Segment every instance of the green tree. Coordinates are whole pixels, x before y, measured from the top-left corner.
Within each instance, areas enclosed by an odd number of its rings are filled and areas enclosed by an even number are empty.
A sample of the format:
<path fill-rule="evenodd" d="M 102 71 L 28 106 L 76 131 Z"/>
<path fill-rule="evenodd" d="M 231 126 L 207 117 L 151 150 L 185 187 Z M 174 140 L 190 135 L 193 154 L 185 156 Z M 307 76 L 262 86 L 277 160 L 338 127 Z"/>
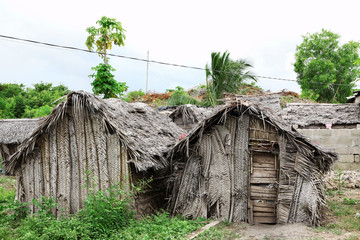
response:
<path fill-rule="evenodd" d="M 66 86 L 62 85 L 57 86 L 53 87 L 51 83 L 43 83 L 41 82 L 37 84 L 34 84 L 34 88 L 24 88 L 24 85 L 20 84 L 0 84 L 0 118 L 32 118 L 44 116 L 48 115 L 51 111 L 53 107 L 57 104 L 55 101 L 65 95 L 69 90 Z"/>
<path fill-rule="evenodd" d="M 89 34 L 85 44 L 91 52 L 96 45 L 96 51 L 98 52 L 104 63 L 92 68 L 95 73 L 90 75 L 94 80 L 91 84 L 93 87 L 93 92 L 96 94 L 104 94 L 104 98 L 116 97 L 126 91 L 128 87 L 127 87 L 125 83 L 117 82 L 114 78 L 114 76 L 111 72 L 115 70 L 108 62 L 107 51 L 111 49 L 113 44 L 119 46 L 123 46 L 124 44 L 125 37 L 124 33 L 125 31 L 122 27 L 121 23 L 115 19 L 103 16 L 101 19 L 96 22 L 99 26 L 98 28 L 93 26 L 86 29 Z"/>
<path fill-rule="evenodd" d="M 210 105 L 216 105 L 223 96 L 224 91 L 232 93 L 238 93 L 240 89 L 242 84 L 249 79 L 257 81 L 256 77 L 247 69 L 253 67 L 244 60 L 237 60 L 235 61 L 229 58 L 230 52 L 229 54 L 227 51 L 222 54 L 219 52 L 211 52 L 211 64 L 206 66 L 207 97 L 207 100 Z"/>
<path fill-rule="evenodd" d="M 338 102 L 342 103 L 346 101 L 346 97 L 352 95 L 352 89 L 360 75 L 359 47 L 359 43 L 351 41 L 342 45 L 339 44 L 340 36 L 327 30 L 322 29 L 320 33 L 308 34 L 303 37 L 303 42 L 297 47 L 297 51 L 295 55 L 296 61 L 294 64 L 294 69 L 297 74 L 297 78 L 302 90 L 302 96 L 321 102 Z"/>

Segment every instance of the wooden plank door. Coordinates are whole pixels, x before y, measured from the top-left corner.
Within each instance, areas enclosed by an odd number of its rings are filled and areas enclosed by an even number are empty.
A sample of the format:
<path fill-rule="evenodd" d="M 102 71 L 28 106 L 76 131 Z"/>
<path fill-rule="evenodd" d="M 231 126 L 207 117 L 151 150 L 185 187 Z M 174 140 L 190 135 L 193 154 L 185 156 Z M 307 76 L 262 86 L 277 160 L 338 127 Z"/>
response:
<path fill-rule="evenodd" d="M 270 152 L 257 152 L 253 151 L 255 152 L 251 152 L 251 160 L 250 184 L 249 193 L 249 224 L 261 223 L 276 224 L 276 208 L 277 204 L 278 184 L 278 170 L 277 155 Z"/>

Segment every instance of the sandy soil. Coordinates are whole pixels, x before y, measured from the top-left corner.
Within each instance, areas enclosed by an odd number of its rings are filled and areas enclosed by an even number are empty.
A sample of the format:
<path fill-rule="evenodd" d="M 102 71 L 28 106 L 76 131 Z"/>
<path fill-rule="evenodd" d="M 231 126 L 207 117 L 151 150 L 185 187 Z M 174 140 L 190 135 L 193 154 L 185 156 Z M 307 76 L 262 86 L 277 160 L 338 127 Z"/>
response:
<path fill-rule="evenodd" d="M 281 240 L 286 239 L 304 239 L 308 240 L 329 239 L 331 240 L 360 239 L 360 232 L 346 232 L 344 231 L 340 232 L 332 231 L 320 228 L 313 228 L 300 223 L 283 225 L 268 225 L 264 224 L 256 225 L 251 225 L 244 223 L 239 224 L 234 224 L 229 228 L 241 236 L 239 239 L 277 239 Z M 337 195 L 330 197 L 331 200 L 340 201 L 345 198 L 352 198 L 360 201 L 360 171 L 344 171 L 340 177 L 343 184 L 343 188 L 344 190 L 342 195 Z M 327 189 L 334 189 L 338 183 L 333 179 L 339 178 L 336 172 L 331 172 L 326 178 Z M 334 221 L 333 217 L 326 214 L 325 215 L 324 223 Z"/>
<path fill-rule="evenodd" d="M 348 238 L 354 234 L 350 232 L 339 235 L 329 232 L 320 232 L 313 229 L 303 224 L 295 223 L 297 224 L 277 225 L 269 225 L 263 224 L 257 225 L 239 224 L 235 224 L 231 227 L 235 232 L 241 236 L 239 239 L 277 239 L 281 240 L 286 239 L 304 239 L 308 240 L 317 239 L 344 240 Z"/>

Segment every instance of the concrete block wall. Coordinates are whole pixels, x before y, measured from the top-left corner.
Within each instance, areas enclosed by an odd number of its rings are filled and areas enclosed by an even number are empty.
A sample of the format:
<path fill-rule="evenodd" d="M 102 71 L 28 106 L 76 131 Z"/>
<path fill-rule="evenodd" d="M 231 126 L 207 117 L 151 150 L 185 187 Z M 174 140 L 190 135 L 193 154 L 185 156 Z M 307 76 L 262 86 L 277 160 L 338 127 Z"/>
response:
<path fill-rule="evenodd" d="M 308 137 L 314 141 L 327 148 L 335 150 L 338 154 L 339 158 L 334 167 L 335 169 L 350 170 L 360 170 L 360 156 L 359 158 L 360 150 L 360 130 L 358 126 L 358 129 L 296 129 L 301 133 Z"/>

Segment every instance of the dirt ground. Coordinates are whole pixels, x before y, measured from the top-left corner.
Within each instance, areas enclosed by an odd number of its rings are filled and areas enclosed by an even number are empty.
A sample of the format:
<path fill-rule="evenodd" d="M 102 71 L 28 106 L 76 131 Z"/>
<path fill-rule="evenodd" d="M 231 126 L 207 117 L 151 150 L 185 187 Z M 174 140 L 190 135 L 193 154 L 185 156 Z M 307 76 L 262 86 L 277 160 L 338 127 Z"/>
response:
<path fill-rule="evenodd" d="M 273 240 L 294 239 L 314 240 L 317 239 L 344 240 L 357 235 L 353 232 L 349 232 L 338 234 L 332 232 L 326 231 L 320 231 L 300 223 L 295 224 L 279 225 L 271 225 L 261 224 L 257 225 L 239 224 L 235 224 L 231 226 L 232 230 L 236 232 L 241 237 L 238 239 L 269 239 Z"/>
<path fill-rule="evenodd" d="M 234 224 L 229 227 L 230 230 L 236 232 L 240 237 L 239 239 L 277 239 L 281 240 L 286 239 L 297 239 L 316 240 L 320 239 L 341 240 L 351 240 L 360 239 L 360 231 L 333 230 L 325 228 L 313 228 L 300 223 L 281 225 L 269 225 L 265 224 L 255 225 L 251 225 L 244 223 L 240 223 L 238 224 Z M 352 198 L 360 202 L 360 171 L 345 171 L 340 174 L 337 172 L 333 172 L 329 174 L 326 179 L 326 188 L 332 190 L 337 188 L 340 179 L 342 187 L 342 194 L 336 194 L 332 196 L 327 196 L 328 200 L 341 201 L 345 198 Z M 325 223 L 323 224 L 336 222 L 336 218 L 329 213 L 326 213 L 323 222 Z"/>

